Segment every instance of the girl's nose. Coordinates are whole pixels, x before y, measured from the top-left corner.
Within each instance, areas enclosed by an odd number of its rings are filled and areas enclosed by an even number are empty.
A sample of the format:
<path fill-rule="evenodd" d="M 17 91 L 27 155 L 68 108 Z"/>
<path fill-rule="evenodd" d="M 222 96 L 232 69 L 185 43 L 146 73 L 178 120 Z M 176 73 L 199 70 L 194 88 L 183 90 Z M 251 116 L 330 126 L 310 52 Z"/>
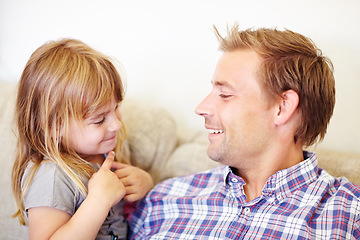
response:
<path fill-rule="evenodd" d="M 111 118 L 111 119 L 109 127 L 109 131 L 113 131 L 114 132 L 119 131 L 122 127 L 122 123 L 120 119 L 116 114 L 113 114 Z"/>

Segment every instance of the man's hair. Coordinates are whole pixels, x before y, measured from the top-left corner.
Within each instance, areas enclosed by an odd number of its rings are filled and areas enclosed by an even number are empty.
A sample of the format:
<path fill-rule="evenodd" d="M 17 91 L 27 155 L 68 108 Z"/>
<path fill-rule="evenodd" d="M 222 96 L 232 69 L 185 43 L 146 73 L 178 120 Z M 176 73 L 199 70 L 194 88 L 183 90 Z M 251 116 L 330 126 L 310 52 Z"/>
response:
<path fill-rule="evenodd" d="M 214 25 L 215 33 L 219 40 L 220 45 L 219 49 L 225 52 L 233 51 L 241 49 L 250 49 L 258 53 L 263 60 L 258 73 L 260 84 L 263 88 L 267 100 L 271 102 L 281 96 L 282 92 L 292 89 L 299 95 L 299 102 L 298 109 L 301 114 L 301 121 L 294 137 L 295 142 L 300 141 L 305 146 L 309 146 L 323 139 L 325 135 L 329 121 L 332 116 L 335 103 L 335 82 L 333 72 L 333 66 L 331 62 L 327 57 L 323 56 L 321 50 L 316 47 L 312 40 L 298 33 L 288 30 L 266 29 L 268 28 L 250 29 L 240 31 L 238 25 L 234 25 L 233 27 L 228 29 L 228 36 L 223 39 Z"/>

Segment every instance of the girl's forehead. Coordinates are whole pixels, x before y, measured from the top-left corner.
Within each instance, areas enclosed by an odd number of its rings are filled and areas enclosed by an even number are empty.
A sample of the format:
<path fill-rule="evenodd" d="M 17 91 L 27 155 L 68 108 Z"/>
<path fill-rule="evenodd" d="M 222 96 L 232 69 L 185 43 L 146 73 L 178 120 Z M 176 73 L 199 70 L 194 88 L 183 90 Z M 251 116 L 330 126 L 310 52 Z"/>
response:
<path fill-rule="evenodd" d="M 89 111 L 88 115 L 90 115 L 86 118 L 92 118 L 103 114 L 112 110 L 112 109 L 117 107 L 119 103 L 119 102 L 114 95 L 112 98 L 103 104 L 99 105 L 95 105 L 92 111 Z"/>

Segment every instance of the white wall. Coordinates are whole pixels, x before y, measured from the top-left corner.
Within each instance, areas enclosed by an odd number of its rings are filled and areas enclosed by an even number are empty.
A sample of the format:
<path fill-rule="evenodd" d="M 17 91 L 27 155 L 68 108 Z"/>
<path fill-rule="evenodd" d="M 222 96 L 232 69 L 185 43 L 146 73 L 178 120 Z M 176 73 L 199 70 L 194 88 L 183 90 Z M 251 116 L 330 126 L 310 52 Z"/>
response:
<path fill-rule="evenodd" d="M 152 0 L 125 1 L 121 0 L 0 0 L 0 78 L 16 82 L 31 53 L 45 41 L 66 37 L 78 38 L 104 53 L 114 57 L 123 65 L 127 79 L 127 97 L 147 100 L 161 105 L 169 110 L 180 126 L 198 129 L 203 129 L 203 119 L 194 114 L 195 107 L 211 89 L 210 81 L 218 57 L 217 42 L 212 30 L 213 23 L 224 33 L 227 25 L 237 22 L 245 28 L 252 27 L 272 27 L 287 28 L 301 33 L 313 39 L 318 46 L 331 58 L 335 66 L 337 101 L 334 114 L 325 141 L 320 145 L 334 149 L 360 152 L 360 130 L 358 124 L 360 120 L 360 27 L 360 0 L 313 0 L 291 1 L 286 0 L 258 1 L 226 0 L 222 1 L 206 0 Z"/>

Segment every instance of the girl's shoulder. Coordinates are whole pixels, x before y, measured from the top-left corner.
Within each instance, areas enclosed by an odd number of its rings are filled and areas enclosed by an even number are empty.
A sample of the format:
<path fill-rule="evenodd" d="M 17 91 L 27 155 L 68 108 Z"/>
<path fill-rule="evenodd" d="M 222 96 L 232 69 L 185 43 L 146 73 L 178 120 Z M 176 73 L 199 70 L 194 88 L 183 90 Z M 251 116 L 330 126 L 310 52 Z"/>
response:
<path fill-rule="evenodd" d="M 35 163 L 31 162 L 27 165 L 22 181 L 22 182 L 29 177 L 29 174 L 32 174 L 33 176 L 31 181 L 38 180 L 44 181 L 47 180 L 46 183 L 49 184 L 60 179 L 67 181 L 71 181 L 66 175 L 64 171 L 55 163 L 49 160 L 44 159 L 36 168 Z"/>
<path fill-rule="evenodd" d="M 78 190 L 75 184 L 58 165 L 51 161 L 47 160 L 43 160 L 33 173 L 35 163 L 29 163 L 25 171 L 22 181 L 22 188 L 26 190 L 24 200 L 25 210 L 32 207 L 40 207 L 38 206 L 53 207 L 65 211 L 71 215 L 73 214 L 84 199 Z M 25 182 L 29 179 L 31 179 L 30 183 L 28 187 L 25 186 Z M 33 174 L 32 179 L 30 176 Z"/>

